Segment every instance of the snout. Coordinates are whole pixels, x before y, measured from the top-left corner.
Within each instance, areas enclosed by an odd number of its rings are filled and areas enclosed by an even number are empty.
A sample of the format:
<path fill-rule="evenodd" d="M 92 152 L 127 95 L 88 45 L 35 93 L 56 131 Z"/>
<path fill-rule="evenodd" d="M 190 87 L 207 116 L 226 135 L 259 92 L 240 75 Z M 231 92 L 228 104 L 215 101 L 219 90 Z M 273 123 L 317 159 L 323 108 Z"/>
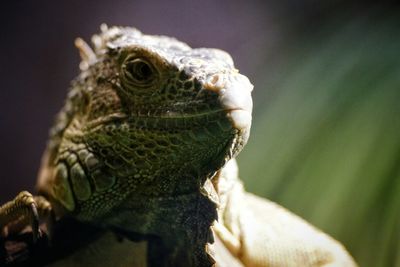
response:
<path fill-rule="evenodd" d="M 231 120 L 233 127 L 241 131 L 249 131 L 251 126 L 252 116 L 252 108 L 253 106 L 251 94 L 253 87 L 249 80 L 246 76 L 239 74 L 236 70 L 232 73 L 215 74 L 208 77 L 204 87 L 207 89 L 218 93 L 220 102 L 223 108 L 227 113 L 228 118 Z"/>

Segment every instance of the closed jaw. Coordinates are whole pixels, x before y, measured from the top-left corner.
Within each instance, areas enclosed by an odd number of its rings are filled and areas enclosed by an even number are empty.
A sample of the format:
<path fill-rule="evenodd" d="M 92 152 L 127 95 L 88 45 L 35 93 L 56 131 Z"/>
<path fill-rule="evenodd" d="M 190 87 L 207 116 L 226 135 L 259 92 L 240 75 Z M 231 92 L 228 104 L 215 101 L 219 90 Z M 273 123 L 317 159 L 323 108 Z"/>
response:
<path fill-rule="evenodd" d="M 239 74 L 236 70 L 235 72 L 216 74 L 210 76 L 205 83 L 204 88 L 218 93 L 220 102 L 224 110 L 228 112 L 227 116 L 231 121 L 234 128 L 241 130 L 249 129 L 251 125 L 252 115 L 251 117 L 253 103 L 252 102 L 251 93 L 253 86 L 246 76 Z"/>

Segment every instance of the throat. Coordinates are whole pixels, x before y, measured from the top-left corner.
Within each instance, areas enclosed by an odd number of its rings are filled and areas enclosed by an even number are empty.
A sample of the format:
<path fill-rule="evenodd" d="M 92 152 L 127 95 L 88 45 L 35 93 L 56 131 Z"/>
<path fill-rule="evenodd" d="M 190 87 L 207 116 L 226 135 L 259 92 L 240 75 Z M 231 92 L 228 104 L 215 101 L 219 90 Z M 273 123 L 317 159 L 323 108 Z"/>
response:
<path fill-rule="evenodd" d="M 208 188 L 194 193 L 170 197 L 141 199 L 140 197 L 132 196 L 128 197 L 123 203 L 110 214 L 104 218 L 105 226 L 120 229 L 127 233 L 135 233 L 153 238 L 156 237 L 155 247 L 156 254 L 165 255 L 164 264 L 158 266 L 212 266 L 213 261 L 207 251 L 208 244 L 213 242 L 213 233 L 211 229 L 211 225 L 217 218 L 217 205 L 214 199 L 207 194 Z"/>

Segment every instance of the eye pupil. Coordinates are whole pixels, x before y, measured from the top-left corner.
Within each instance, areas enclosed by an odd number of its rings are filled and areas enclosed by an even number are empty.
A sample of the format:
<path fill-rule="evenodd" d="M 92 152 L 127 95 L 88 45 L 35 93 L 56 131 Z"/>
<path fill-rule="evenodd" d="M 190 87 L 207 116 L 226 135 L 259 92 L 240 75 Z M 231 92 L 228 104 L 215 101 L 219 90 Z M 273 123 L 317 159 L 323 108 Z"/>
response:
<path fill-rule="evenodd" d="M 125 70 L 132 81 L 132 82 L 139 83 L 148 83 L 152 81 L 155 77 L 155 75 L 153 67 L 143 59 L 139 58 L 135 58 L 137 59 L 128 59 L 125 64 Z"/>
<path fill-rule="evenodd" d="M 150 67 L 146 63 L 142 62 L 138 62 L 136 65 L 136 67 L 138 79 L 146 80 L 152 75 L 152 71 Z"/>

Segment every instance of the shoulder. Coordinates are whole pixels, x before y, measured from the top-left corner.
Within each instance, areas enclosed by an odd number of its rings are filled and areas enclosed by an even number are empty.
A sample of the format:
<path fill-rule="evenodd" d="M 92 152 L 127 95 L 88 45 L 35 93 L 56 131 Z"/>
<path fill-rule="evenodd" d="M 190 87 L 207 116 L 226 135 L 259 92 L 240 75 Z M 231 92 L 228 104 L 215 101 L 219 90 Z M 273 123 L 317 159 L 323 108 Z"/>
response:
<path fill-rule="evenodd" d="M 301 218 L 275 203 L 245 192 L 243 209 L 240 217 L 240 221 L 243 246 L 242 257 L 244 263 L 251 262 L 253 266 L 356 266 L 354 261 L 342 244 L 305 221 Z"/>

